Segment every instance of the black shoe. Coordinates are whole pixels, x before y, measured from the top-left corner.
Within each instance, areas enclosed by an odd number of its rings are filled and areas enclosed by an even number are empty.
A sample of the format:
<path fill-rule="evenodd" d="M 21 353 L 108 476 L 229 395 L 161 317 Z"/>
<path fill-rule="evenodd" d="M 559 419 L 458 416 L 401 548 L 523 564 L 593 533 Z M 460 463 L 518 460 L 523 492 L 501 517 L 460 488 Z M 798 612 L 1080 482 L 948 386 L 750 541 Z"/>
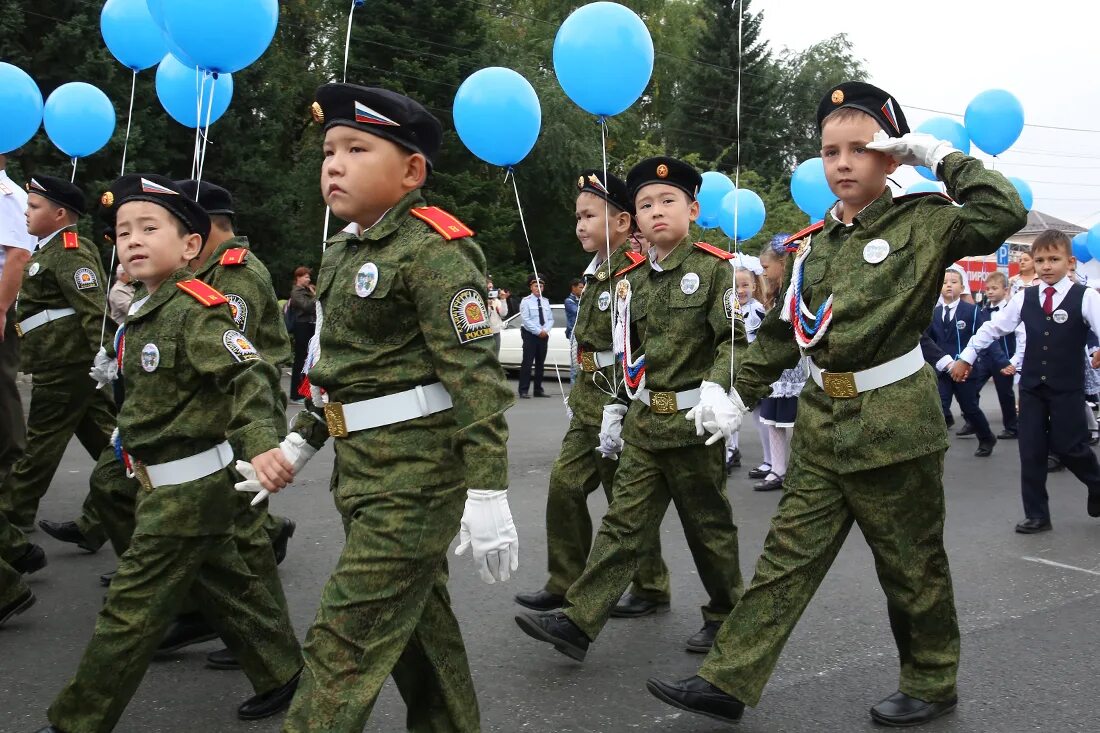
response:
<path fill-rule="evenodd" d="M 188 646 L 213 640 L 218 638 L 218 634 L 199 613 L 190 613 L 178 616 L 154 654 L 154 658 L 160 657 Z"/>
<path fill-rule="evenodd" d="M 741 453 L 739 449 L 734 449 L 727 459 L 726 466 L 727 475 L 731 474 L 734 468 L 741 468 Z"/>
<path fill-rule="evenodd" d="M 100 574 L 99 578 L 101 585 L 105 587 L 109 587 L 113 579 L 117 572 L 117 569 L 101 575 Z"/>
<path fill-rule="evenodd" d="M 745 705 L 734 697 L 725 693 L 697 675 L 686 679 L 673 682 L 666 682 L 650 677 L 646 685 L 648 691 L 663 702 L 679 709 L 698 714 L 729 723 L 736 723 L 741 719 Z"/>
<path fill-rule="evenodd" d="M 1064 470 L 1064 466 L 1059 459 L 1053 456 L 1049 456 L 1047 463 L 1047 469 L 1048 473 L 1059 472 Z"/>
<path fill-rule="evenodd" d="M 954 420 L 953 416 L 945 416 L 945 422 L 948 429 L 952 428 L 955 424 L 955 420 Z"/>
<path fill-rule="evenodd" d="M 628 591 L 621 598 L 611 611 L 610 615 L 615 618 L 636 618 L 654 614 L 666 613 L 670 611 L 670 603 L 666 601 L 657 601 L 640 597 Z"/>
<path fill-rule="evenodd" d="M 747 474 L 748 479 L 765 479 L 771 472 L 770 464 L 767 469 L 757 468 L 752 468 Z"/>
<path fill-rule="evenodd" d="M 238 709 L 238 718 L 242 720 L 258 720 L 272 716 L 288 708 L 293 698 L 301 676 L 301 669 L 289 681 L 282 686 L 261 694 L 255 695 L 240 705 Z"/>
<path fill-rule="evenodd" d="M 535 611 L 550 611 L 560 608 L 564 602 L 564 596 L 552 593 L 544 589 L 539 590 L 539 591 L 515 594 L 514 601 L 520 605 Z"/>
<path fill-rule="evenodd" d="M 1100 487 L 1096 487 L 1095 489 L 1090 489 L 1088 494 L 1087 503 L 1087 512 L 1090 517 L 1100 517 Z"/>
<path fill-rule="evenodd" d="M 518 396 L 521 399 L 529 399 L 529 395 L 524 393 L 519 393 Z"/>
<path fill-rule="evenodd" d="M 1018 439 L 1018 435 L 1017 431 L 1005 429 L 996 436 L 1000 440 L 1014 440 Z"/>
<path fill-rule="evenodd" d="M 970 423 L 965 423 L 963 427 L 958 431 L 956 432 L 956 436 L 961 437 L 966 437 L 975 435 L 975 429 Z"/>
<path fill-rule="evenodd" d="M 549 398 L 553 396 L 545 392 L 536 392 L 535 394 L 534 392 L 534 397 L 539 398 Z"/>
<path fill-rule="evenodd" d="M 957 703 L 957 698 L 939 702 L 927 702 L 907 695 L 899 691 L 881 701 L 870 709 L 870 715 L 875 722 L 882 725 L 893 727 L 910 727 L 924 724 L 955 710 Z"/>
<path fill-rule="evenodd" d="M 296 524 L 288 518 L 282 518 L 282 525 L 277 535 L 272 541 L 272 545 L 277 565 L 281 564 L 284 560 L 287 554 L 287 550 L 288 542 L 295 532 Z"/>
<path fill-rule="evenodd" d="M 206 657 L 206 667 L 219 670 L 236 670 L 240 669 L 240 665 L 239 661 L 229 649 L 226 648 L 209 653 Z"/>
<path fill-rule="evenodd" d="M 22 613 L 35 604 L 36 598 L 31 590 L 28 591 L 15 600 L 3 607 L 0 607 L 0 628 L 14 616 Z"/>
<path fill-rule="evenodd" d="M 579 628 L 560 611 L 537 613 L 524 613 L 516 616 L 515 619 L 520 628 L 528 635 L 537 640 L 552 644 L 556 650 L 577 661 L 583 661 L 590 645 L 590 641 Z"/>
<path fill-rule="evenodd" d="M 47 520 L 39 520 L 38 526 L 52 537 L 60 541 L 76 545 L 81 549 L 89 553 L 96 553 L 99 548 L 93 547 L 74 522 L 70 521 L 64 522 L 54 522 Z"/>
<path fill-rule="evenodd" d="M 991 436 L 988 440 L 979 440 L 979 446 L 974 455 L 977 457 L 988 457 L 992 455 L 993 449 L 996 445 L 997 439 Z"/>
<path fill-rule="evenodd" d="M 780 490 L 784 489 L 783 478 L 770 474 L 772 477 L 759 482 L 753 485 L 753 491 L 765 492 Z"/>
<path fill-rule="evenodd" d="M 705 654 L 709 652 L 713 645 L 716 636 L 723 622 L 707 620 L 699 631 L 689 638 L 685 643 L 685 647 L 688 652 Z"/>
<path fill-rule="evenodd" d="M 32 574 L 47 566 L 47 558 L 43 549 L 39 546 L 34 544 L 30 544 L 24 554 L 19 558 L 10 563 L 11 567 L 24 575 Z"/>
<path fill-rule="evenodd" d="M 1023 534 L 1035 534 L 1052 530 L 1052 525 L 1050 520 L 1038 520 L 1029 518 L 1022 521 L 1015 526 L 1015 532 Z"/>

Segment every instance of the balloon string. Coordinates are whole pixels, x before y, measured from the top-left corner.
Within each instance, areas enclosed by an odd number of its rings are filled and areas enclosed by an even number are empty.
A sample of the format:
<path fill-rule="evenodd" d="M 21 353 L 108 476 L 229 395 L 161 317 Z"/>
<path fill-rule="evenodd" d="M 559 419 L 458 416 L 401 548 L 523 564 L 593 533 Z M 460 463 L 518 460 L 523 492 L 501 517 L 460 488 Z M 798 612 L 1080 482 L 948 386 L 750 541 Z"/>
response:
<path fill-rule="evenodd" d="M 71 183 L 75 182 L 75 178 L 77 167 L 78 157 L 72 157 L 71 160 L 72 166 Z"/>
<path fill-rule="evenodd" d="M 125 175 L 126 163 L 128 148 L 128 143 L 132 127 L 132 117 L 136 90 L 137 70 L 133 72 L 131 93 L 128 113 L 127 118 L 127 126 L 124 141 L 124 145 L 120 170 L 120 177 Z"/>
<path fill-rule="evenodd" d="M 197 183 L 201 183 L 209 139 L 208 135 L 211 122 L 213 101 L 217 77 L 214 73 L 211 85 L 211 91 L 207 108 L 205 123 L 205 128 L 202 135 L 202 147 L 196 180 Z M 195 200 L 198 201 L 199 195 L 199 187 L 196 186 Z"/>
<path fill-rule="evenodd" d="M 110 263 L 106 278 L 109 286 L 113 285 L 112 281 L 114 274 L 117 249 L 117 245 L 111 246 L 111 256 Z M 105 332 L 109 303 L 108 299 L 105 299 L 104 309 L 102 318 L 100 338 L 100 347 L 104 347 Z"/>
<path fill-rule="evenodd" d="M 613 298 L 614 294 L 613 270 L 611 264 L 610 219 L 610 208 L 609 203 L 605 197 L 604 201 L 605 213 L 605 227 L 606 261 L 599 266 L 607 266 L 607 279 Z M 601 136 L 603 175 L 604 185 L 607 189 L 608 173 L 607 136 L 607 127 L 606 116 L 600 115 L 599 120 Z M 610 308 L 611 318 L 612 344 L 614 344 L 614 337 L 617 325 L 616 308 Z M 616 395 L 618 391 L 618 369 L 613 369 L 613 387 Z"/>
<path fill-rule="evenodd" d="M 329 237 L 330 225 L 330 217 L 331 207 L 326 205 L 323 230 L 322 251 L 323 254 L 327 249 L 327 241 Z"/>
<path fill-rule="evenodd" d="M 353 0 L 349 14 L 344 53 L 343 66 L 343 75 L 342 79 L 346 84 L 347 78 L 347 72 L 354 14 L 354 12 L 358 4 Z M 327 231 L 327 218 L 326 220 L 326 233 Z"/>
<path fill-rule="evenodd" d="M 204 72 L 200 75 L 200 71 L 197 65 L 195 69 L 196 81 L 196 114 L 195 137 L 193 155 L 193 161 L 190 179 L 195 179 L 198 174 L 198 168 L 200 152 L 201 136 L 202 102 L 205 89 L 205 85 L 206 73 Z"/>
<path fill-rule="evenodd" d="M 739 180 L 741 155 L 740 142 L 742 94 L 742 83 L 743 25 L 744 15 L 743 0 L 738 0 L 738 52 L 735 141 L 736 147 L 735 175 L 734 225 L 733 250 L 739 253 L 738 238 L 739 198 Z M 731 268 L 732 287 L 729 302 L 730 314 L 731 342 L 730 347 L 730 388 L 732 391 L 735 380 L 735 370 L 736 326 L 737 310 L 735 297 L 736 291 L 736 266 Z"/>

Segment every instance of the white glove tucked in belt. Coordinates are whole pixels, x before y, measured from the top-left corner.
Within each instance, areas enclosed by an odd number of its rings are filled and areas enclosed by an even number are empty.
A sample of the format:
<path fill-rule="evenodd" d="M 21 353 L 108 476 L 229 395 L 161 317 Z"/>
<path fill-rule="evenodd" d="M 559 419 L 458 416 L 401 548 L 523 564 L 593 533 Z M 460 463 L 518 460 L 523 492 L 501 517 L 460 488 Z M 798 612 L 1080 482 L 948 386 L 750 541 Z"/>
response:
<path fill-rule="evenodd" d="M 621 437 L 623 419 L 627 411 L 627 406 L 619 404 L 609 404 L 604 407 L 601 428 L 599 435 L 600 442 L 596 449 L 604 459 L 617 460 L 623 448 L 623 443 Z"/>
<path fill-rule="evenodd" d="M 747 411 L 742 400 L 735 390 L 730 390 L 729 395 L 719 384 L 703 381 L 700 386 L 700 402 L 685 415 L 686 420 L 695 422 L 697 435 L 701 436 L 708 432 L 712 434 L 705 444 L 709 446 L 721 440 L 727 440 L 739 429 L 743 416 Z"/>
<path fill-rule="evenodd" d="M 511 572 L 518 570 L 519 541 L 508 503 L 506 490 L 483 490 L 469 489 L 460 526 L 460 542 L 455 551 L 455 555 L 461 555 L 471 548 L 475 567 L 484 581 L 489 584 L 508 580 Z"/>
<path fill-rule="evenodd" d="M 928 167 L 935 173 L 938 165 L 948 155 L 957 151 L 950 142 L 939 139 L 932 135 L 924 133 L 908 133 L 899 138 L 890 137 L 883 130 L 874 134 L 873 140 L 865 147 L 887 154 L 903 165 L 922 165 Z"/>
<path fill-rule="evenodd" d="M 279 445 L 283 455 L 290 464 L 296 477 L 312 457 L 316 454 L 317 450 L 308 444 L 303 436 L 291 431 Z M 257 493 L 250 505 L 255 506 L 269 497 L 270 492 L 263 488 L 251 463 L 239 460 L 235 464 L 236 470 L 244 477 L 244 481 L 236 483 L 234 488 L 238 491 Z"/>
<path fill-rule="evenodd" d="M 89 374 L 92 379 L 97 382 L 97 390 L 113 382 L 117 379 L 118 367 L 116 360 L 109 358 L 104 347 L 101 346 L 94 358 L 94 362 Z"/>

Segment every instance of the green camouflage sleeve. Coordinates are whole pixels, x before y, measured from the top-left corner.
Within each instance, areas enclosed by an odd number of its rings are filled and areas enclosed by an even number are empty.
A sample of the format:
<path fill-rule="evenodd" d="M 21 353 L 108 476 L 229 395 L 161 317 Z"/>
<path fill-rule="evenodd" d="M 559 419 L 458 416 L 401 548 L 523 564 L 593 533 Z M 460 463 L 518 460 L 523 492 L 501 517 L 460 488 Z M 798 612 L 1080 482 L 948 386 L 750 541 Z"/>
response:
<path fill-rule="evenodd" d="M 706 379 L 721 386 L 727 392 L 731 386 L 732 362 L 735 341 L 738 349 L 744 348 L 747 344 L 742 318 L 734 318 L 730 305 L 730 299 L 733 295 L 733 268 L 723 259 L 714 269 L 709 296 L 708 323 L 714 333 L 714 347 L 715 359 Z"/>
<path fill-rule="evenodd" d="M 247 266 L 241 269 L 240 287 L 248 292 L 239 293 L 254 312 L 248 314 L 245 320 L 245 333 L 252 341 L 263 345 L 263 355 L 266 360 L 278 366 L 290 367 L 293 361 L 292 346 L 270 277 Z"/>
<path fill-rule="evenodd" d="M 81 238 L 79 249 L 63 250 L 58 259 L 58 279 L 66 300 L 75 311 L 81 325 L 81 331 L 93 355 L 99 350 L 106 302 L 105 292 L 106 286 L 98 255 L 90 243 Z M 103 346 L 113 356 L 113 321 L 110 330 L 103 334 Z M 55 246 L 61 247 L 60 240 Z"/>
<path fill-rule="evenodd" d="M 1026 225 L 1027 212 L 1011 182 L 999 172 L 987 169 L 980 160 L 958 153 L 953 153 L 945 158 L 941 167 L 941 176 L 946 185 L 948 194 L 962 206 L 927 206 L 929 214 L 921 223 L 922 228 L 927 227 L 935 237 L 946 245 L 949 260 L 954 261 L 967 256 L 991 254 L 1008 238 Z"/>
<path fill-rule="evenodd" d="M 315 406 L 308 397 L 304 402 L 304 407 L 296 416 L 291 427 L 291 432 L 297 433 L 303 437 L 310 446 L 318 450 L 324 447 L 330 435 L 327 424 L 323 419 L 323 406 Z"/>
<path fill-rule="evenodd" d="M 434 234 L 425 239 L 407 277 L 424 338 L 433 360 L 436 374 L 451 396 L 457 431 L 454 437 L 455 449 L 464 462 L 468 488 L 495 490 L 508 488 L 507 440 L 508 430 L 504 412 L 514 401 L 495 352 L 485 304 L 485 259 L 480 249 L 470 237 L 446 242 Z"/>
<path fill-rule="evenodd" d="M 767 313 L 756 333 L 755 341 L 741 351 L 741 357 L 738 361 L 736 377 L 734 386 L 747 407 L 751 410 L 770 393 L 770 385 L 777 380 L 785 369 L 793 368 L 798 362 L 801 355 L 794 338 L 791 324 L 782 320 L 780 314 L 783 303 L 782 298 L 788 288 L 792 274 L 793 256 L 788 256 L 785 275 L 777 303 Z"/>

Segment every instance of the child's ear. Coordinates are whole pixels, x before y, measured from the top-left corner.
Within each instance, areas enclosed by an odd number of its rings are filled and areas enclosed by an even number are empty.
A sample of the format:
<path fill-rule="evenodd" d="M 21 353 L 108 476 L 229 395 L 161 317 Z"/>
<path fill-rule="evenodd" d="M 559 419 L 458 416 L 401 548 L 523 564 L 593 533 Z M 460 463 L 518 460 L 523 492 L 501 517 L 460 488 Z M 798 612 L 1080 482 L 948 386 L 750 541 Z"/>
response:
<path fill-rule="evenodd" d="M 406 158 L 406 166 L 402 183 L 404 187 L 410 190 L 420 188 L 426 182 L 428 171 L 427 161 L 424 155 L 420 153 L 413 153 Z"/>
<path fill-rule="evenodd" d="M 689 208 L 689 217 L 692 222 L 696 221 L 699 215 L 700 211 L 700 207 L 698 201 L 692 198 Z"/>
<path fill-rule="evenodd" d="M 631 226 L 631 218 L 629 213 L 621 211 L 614 217 L 614 223 L 613 232 L 620 235 L 629 233 Z"/>
<path fill-rule="evenodd" d="M 203 243 L 202 236 L 196 233 L 192 233 L 187 235 L 185 242 L 184 255 L 188 262 L 198 257 L 202 249 Z"/>

